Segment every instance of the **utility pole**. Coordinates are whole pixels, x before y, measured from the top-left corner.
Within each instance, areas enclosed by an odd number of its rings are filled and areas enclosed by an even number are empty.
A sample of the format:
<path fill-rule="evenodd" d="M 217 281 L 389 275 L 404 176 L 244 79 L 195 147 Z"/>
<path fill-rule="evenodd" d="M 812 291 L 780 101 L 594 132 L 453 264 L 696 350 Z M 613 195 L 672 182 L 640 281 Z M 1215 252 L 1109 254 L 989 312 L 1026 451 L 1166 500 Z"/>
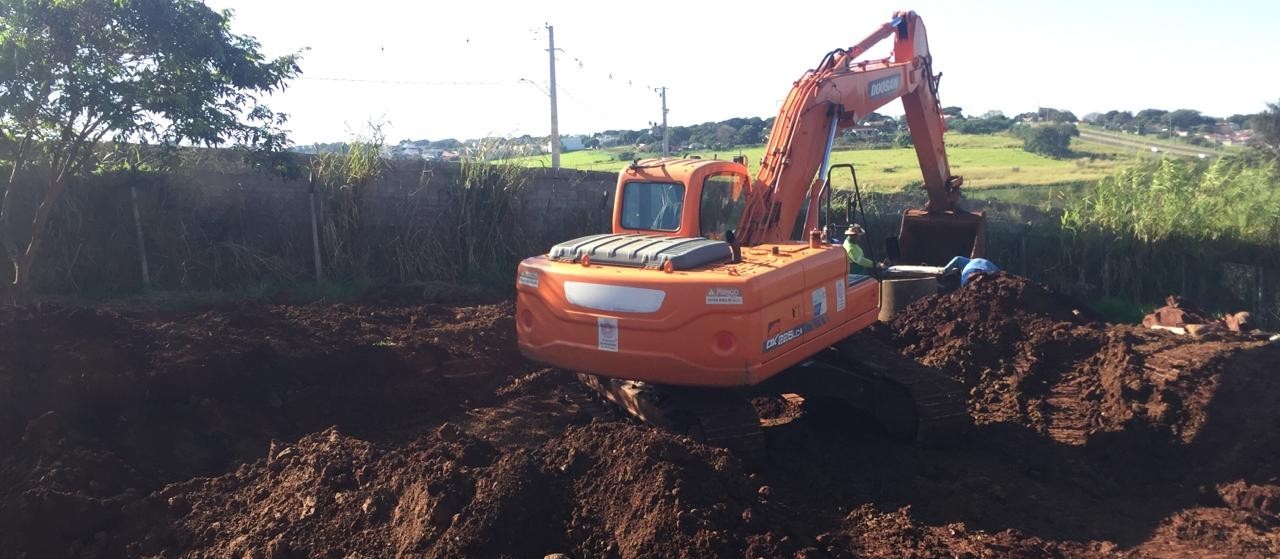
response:
<path fill-rule="evenodd" d="M 554 44 L 554 27 L 548 24 L 546 28 L 548 32 L 549 43 L 550 83 L 550 109 L 551 129 L 550 133 L 551 163 L 552 169 L 560 169 L 560 155 L 561 147 L 558 126 L 557 93 L 555 70 L 555 64 L 556 50 Z"/>
<path fill-rule="evenodd" d="M 669 135 L 667 121 L 668 112 L 666 95 L 667 91 L 667 87 L 663 86 L 659 88 L 661 97 L 662 107 L 662 157 L 667 157 L 669 153 Z"/>

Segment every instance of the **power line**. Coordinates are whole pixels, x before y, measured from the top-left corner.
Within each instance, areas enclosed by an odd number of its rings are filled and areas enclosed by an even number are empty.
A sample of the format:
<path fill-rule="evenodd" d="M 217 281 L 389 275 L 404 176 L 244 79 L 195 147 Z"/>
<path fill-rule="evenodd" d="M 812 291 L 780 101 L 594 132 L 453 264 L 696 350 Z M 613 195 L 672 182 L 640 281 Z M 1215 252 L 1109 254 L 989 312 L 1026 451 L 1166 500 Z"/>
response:
<path fill-rule="evenodd" d="M 347 78 L 314 76 L 303 76 L 298 79 L 307 80 L 337 82 L 395 85 L 428 86 L 487 86 L 516 85 L 521 80 L 509 81 L 425 81 L 403 80 L 390 80 Z"/>

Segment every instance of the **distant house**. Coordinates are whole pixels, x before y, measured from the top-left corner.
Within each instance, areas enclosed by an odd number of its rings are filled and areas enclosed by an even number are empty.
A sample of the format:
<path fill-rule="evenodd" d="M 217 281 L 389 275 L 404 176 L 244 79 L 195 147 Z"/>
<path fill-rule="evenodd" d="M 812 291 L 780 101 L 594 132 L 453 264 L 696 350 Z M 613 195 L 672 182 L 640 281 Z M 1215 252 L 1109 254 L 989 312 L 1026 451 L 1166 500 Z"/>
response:
<path fill-rule="evenodd" d="M 390 148 L 390 156 L 394 158 L 401 158 L 410 159 L 422 157 L 422 149 L 411 145 L 401 145 Z"/>
<path fill-rule="evenodd" d="M 563 136 L 560 138 L 561 152 L 568 152 L 579 151 L 585 149 L 585 144 L 586 138 L 582 136 Z M 546 145 L 547 152 L 551 151 L 551 146 L 549 142 Z"/>

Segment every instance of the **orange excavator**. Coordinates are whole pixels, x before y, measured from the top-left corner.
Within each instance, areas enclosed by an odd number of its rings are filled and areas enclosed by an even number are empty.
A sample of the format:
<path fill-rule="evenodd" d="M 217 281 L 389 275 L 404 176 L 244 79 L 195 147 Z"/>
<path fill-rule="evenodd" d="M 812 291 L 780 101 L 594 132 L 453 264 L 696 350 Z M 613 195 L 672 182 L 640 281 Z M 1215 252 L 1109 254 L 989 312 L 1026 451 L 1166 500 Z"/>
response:
<path fill-rule="evenodd" d="M 943 264 L 955 256 L 982 256 L 985 242 L 984 217 L 958 208 L 962 178 L 951 175 L 943 140 L 945 128 L 923 22 L 914 12 L 902 12 L 851 48 L 834 50 L 796 82 L 777 117 L 754 181 L 743 162 L 683 158 L 639 160 L 620 172 L 614 204 L 612 233 L 588 236 L 556 245 L 547 254 L 524 260 L 517 270 L 517 334 L 520 351 L 528 358 L 576 373 L 581 382 L 637 418 L 749 454 L 763 448 L 762 424 L 749 398 L 762 393 L 794 395 L 805 402 L 837 400 L 870 414 L 892 436 L 909 439 L 949 438 L 965 419 L 964 395 L 954 381 L 853 336 L 915 299 L 937 291 Z M 835 137 L 880 107 L 900 97 L 929 198 L 924 208 L 904 211 L 898 236 L 887 240 L 891 260 L 861 274 L 851 267 L 846 249 L 832 241 L 832 230 L 848 225 L 830 221 L 830 160 Z M 877 60 L 858 60 L 870 47 L 892 36 L 893 56 Z"/>

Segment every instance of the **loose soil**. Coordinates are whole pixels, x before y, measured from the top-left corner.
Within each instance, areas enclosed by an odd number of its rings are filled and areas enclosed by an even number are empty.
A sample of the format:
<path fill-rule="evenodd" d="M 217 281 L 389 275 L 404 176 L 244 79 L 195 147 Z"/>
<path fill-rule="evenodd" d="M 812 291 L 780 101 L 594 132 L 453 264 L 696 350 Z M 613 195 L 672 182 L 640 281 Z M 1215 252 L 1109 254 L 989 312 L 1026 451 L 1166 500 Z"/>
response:
<path fill-rule="evenodd" d="M 1280 557 L 1280 405 L 1279 348 L 1237 333 L 1202 339 L 1091 321 L 1072 301 L 1016 276 L 996 274 L 910 307 L 892 323 L 861 335 L 953 376 L 968 388 L 972 432 L 952 446 L 932 448 L 887 441 L 855 414 L 809 413 L 791 399 L 758 396 L 770 452 L 762 461 L 744 462 L 731 453 L 615 417 L 592 416 L 568 375 L 523 360 L 515 349 L 512 303 L 289 305 L 249 302 L 185 312 L 33 306 L 0 313 L 0 557 L 538 557 L 555 552 L 577 557 Z"/>

